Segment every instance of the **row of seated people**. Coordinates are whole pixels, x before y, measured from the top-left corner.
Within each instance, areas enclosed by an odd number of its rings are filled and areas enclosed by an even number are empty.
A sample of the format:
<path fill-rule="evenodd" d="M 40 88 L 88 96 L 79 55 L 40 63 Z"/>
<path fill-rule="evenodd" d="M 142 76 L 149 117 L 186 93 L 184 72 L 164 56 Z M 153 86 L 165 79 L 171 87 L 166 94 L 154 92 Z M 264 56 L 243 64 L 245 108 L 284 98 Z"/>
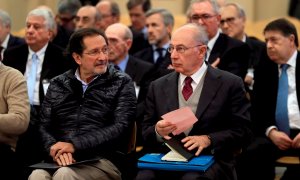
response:
<path fill-rule="evenodd" d="M 199 1 L 190 4 L 188 16 L 190 21 L 205 27 L 205 31 L 190 24 L 176 30 L 170 40 L 170 36 L 174 19 L 168 11 L 163 9 L 153 9 L 147 12 L 148 41 L 154 46 L 165 47 L 163 53 L 168 60 L 161 60 L 161 52 L 154 53 L 155 60 L 151 59 L 152 64 L 143 62 L 147 57 L 135 59 L 128 53 L 132 43 L 132 32 L 125 26 L 121 24 L 113 24 L 105 30 L 106 40 L 103 34 L 93 30 L 84 28 L 75 32 L 69 42 L 68 54 L 71 59 L 68 61 L 62 58 L 62 52 L 50 43 L 51 35 L 51 28 L 54 23 L 49 22 L 49 12 L 43 9 L 35 9 L 29 13 L 26 22 L 26 44 L 17 48 L 5 51 L 3 64 L 19 69 L 25 76 L 27 84 L 30 104 L 30 124 L 27 133 L 21 136 L 17 148 L 23 149 L 18 156 L 24 167 L 44 159 L 39 151 L 45 150 L 47 157 L 59 164 L 64 166 L 77 161 L 95 156 L 102 157 L 99 162 L 92 165 L 97 167 L 96 171 L 92 170 L 90 164 L 72 168 L 62 168 L 53 174 L 43 170 L 35 170 L 30 177 L 34 179 L 41 179 L 41 176 L 55 176 L 60 179 L 67 172 L 68 176 L 83 179 L 94 179 L 90 176 L 106 179 L 120 179 L 120 172 L 115 166 L 122 168 L 114 150 L 124 146 L 121 142 L 127 143 L 121 138 L 127 138 L 133 119 L 139 120 L 141 124 L 139 129 L 143 130 L 145 152 L 163 151 L 161 138 L 167 135 L 175 129 L 174 125 L 164 121 L 160 121 L 160 116 L 174 109 L 185 106 L 191 106 L 196 116 L 202 120 L 189 131 L 185 144 L 191 149 L 198 149 L 197 155 L 204 149 L 213 151 L 218 159 L 217 163 L 206 173 L 173 173 L 174 177 L 184 179 L 194 179 L 199 177 L 216 179 L 220 178 L 235 179 L 233 151 L 246 146 L 250 140 L 251 134 L 249 127 L 249 103 L 245 97 L 244 86 L 241 80 L 231 74 L 214 69 L 210 65 L 237 75 L 244 79 L 247 72 L 247 64 L 250 53 L 247 45 L 219 32 L 219 24 L 230 25 L 228 18 L 222 18 L 214 1 Z M 283 38 L 294 36 L 293 42 L 297 42 L 297 34 L 293 32 L 287 35 L 281 28 L 282 24 L 290 26 L 284 19 L 270 23 L 272 27 L 266 28 L 266 32 L 276 30 L 284 33 Z M 268 130 L 268 136 L 274 142 L 278 142 L 279 149 L 299 148 L 297 136 L 293 141 L 289 140 L 289 145 L 282 147 L 274 134 L 277 130 L 276 126 Z M 187 100 L 178 90 L 184 88 L 184 80 L 185 76 L 191 76 L 193 80 L 191 85 L 194 92 Z M 143 179 L 155 176 L 160 177 L 173 176 L 169 173 L 144 171 L 138 173 L 137 179 Z M 283 64 L 272 48 L 268 54 L 275 63 L 269 60 L 266 63 Z M 259 80 L 264 74 L 265 67 L 257 71 L 257 84 L 265 85 L 268 78 Z M 137 113 L 135 113 L 135 100 L 137 92 L 145 97 L 137 104 Z M 253 104 L 262 105 L 263 98 L 253 98 Z M 136 73 L 140 71 L 145 74 L 139 84 Z M 168 73 L 171 73 L 149 86 L 149 82 Z M 50 79 L 65 72 L 69 68 L 73 69 L 51 81 L 49 86 Z M 114 69 L 119 69 L 129 75 L 134 82 L 133 84 L 127 76 Z M 265 97 L 266 91 L 259 90 L 257 96 Z M 257 123 L 258 127 L 265 125 L 273 125 L 262 121 Z M 268 45 L 275 42 L 273 34 L 269 35 L 270 41 Z M 264 109 L 253 105 L 254 113 Z M 107 66 L 108 59 L 118 66 Z M 37 143 L 42 132 L 42 144 Z M 296 126 L 291 124 L 292 129 L 299 129 L 296 122 Z M 135 72 L 126 68 L 133 65 Z M 31 145 L 21 139 L 30 139 Z M 272 159 L 269 166 L 272 177 Z M 161 30 L 155 30 L 155 26 L 162 26 Z M 166 65 L 162 68 L 158 67 L 156 63 Z M 240 167 L 246 166 L 241 159 Z M 149 92 L 145 104 L 144 100 L 148 91 Z M 96 117 L 102 122 L 95 122 Z M 22 128 L 17 134 L 23 133 Z M 39 58 L 38 65 L 34 63 Z M 28 176 L 31 172 L 24 172 Z M 146 55 L 145 51 L 140 56 Z M 37 73 L 32 73 L 32 68 Z M 272 109 L 267 112 L 272 114 Z"/>

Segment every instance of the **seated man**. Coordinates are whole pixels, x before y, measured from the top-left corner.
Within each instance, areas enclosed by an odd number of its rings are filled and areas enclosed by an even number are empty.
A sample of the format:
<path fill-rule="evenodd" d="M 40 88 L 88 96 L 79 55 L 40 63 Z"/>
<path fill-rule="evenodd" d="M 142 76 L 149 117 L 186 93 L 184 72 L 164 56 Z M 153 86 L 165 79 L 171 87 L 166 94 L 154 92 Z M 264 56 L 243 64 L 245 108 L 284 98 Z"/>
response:
<path fill-rule="evenodd" d="M 249 128 L 249 109 L 250 105 L 247 99 L 242 79 L 232 74 L 212 67 L 204 62 L 207 46 L 208 37 L 203 27 L 195 24 L 187 24 L 176 30 L 172 36 L 170 46 L 168 50 L 171 54 L 172 65 L 175 71 L 157 80 L 153 81 L 149 88 L 146 100 L 146 111 L 143 123 L 143 132 L 145 152 L 156 152 L 163 153 L 169 151 L 167 147 L 163 144 L 162 138 L 167 136 L 177 128 L 175 125 L 165 120 L 161 120 L 161 116 L 171 111 L 188 105 L 199 120 L 191 128 L 184 132 L 187 136 L 181 141 L 188 150 L 195 150 L 195 156 L 208 153 L 214 155 L 216 161 L 205 173 L 197 172 L 177 172 L 142 170 L 138 172 L 137 179 L 160 179 L 164 178 L 187 179 L 201 179 L 199 178 L 230 180 L 235 179 L 235 174 L 234 159 L 236 152 L 245 146 L 251 136 L 251 132 Z"/>
<path fill-rule="evenodd" d="M 18 137 L 21 133 L 25 132 L 28 126 L 29 122 L 29 115 L 30 109 L 28 97 L 27 92 L 27 87 L 25 79 L 23 75 L 18 71 L 1 63 L 0 61 L 0 124 L 0 158 L 1 160 L 0 165 L 0 169 L 1 179 L 20 179 L 16 177 L 18 175 L 17 168 L 17 160 L 15 152 L 16 145 Z"/>
<path fill-rule="evenodd" d="M 52 176 L 56 179 L 87 179 L 91 180 L 96 179 L 121 179 L 121 174 L 117 166 L 121 160 L 118 155 L 119 151 L 127 149 L 126 143 L 129 138 L 130 132 L 135 115 L 136 103 L 136 98 L 134 86 L 129 76 L 116 70 L 113 66 L 108 66 L 108 48 L 107 39 L 104 34 L 94 29 L 89 28 L 85 28 L 75 32 L 70 39 L 68 47 L 68 52 L 78 64 L 77 70 L 71 70 L 51 80 L 48 90 L 41 109 L 41 116 L 40 131 L 45 149 L 52 160 L 62 167 L 56 170 L 54 174 L 45 170 L 39 169 L 33 171 L 28 179 L 48 179 Z M 97 161 L 81 163 L 68 167 L 71 163 L 98 158 Z"/>

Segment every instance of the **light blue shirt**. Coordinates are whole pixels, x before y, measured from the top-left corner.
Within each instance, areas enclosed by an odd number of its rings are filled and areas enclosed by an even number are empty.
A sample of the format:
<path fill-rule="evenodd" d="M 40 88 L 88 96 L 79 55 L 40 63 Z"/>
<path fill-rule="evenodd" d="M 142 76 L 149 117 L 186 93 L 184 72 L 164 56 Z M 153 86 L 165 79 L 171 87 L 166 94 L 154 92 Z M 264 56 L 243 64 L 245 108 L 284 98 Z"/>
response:
<path fill-rule="evenodd" d="M 125 55 L 127 56 L 122 60 L 120 62 L 117 66 L 121 69 L 122 72 L 125 72 L 125 68 L 126 69 L 129 58 L 129 55 Z"/>

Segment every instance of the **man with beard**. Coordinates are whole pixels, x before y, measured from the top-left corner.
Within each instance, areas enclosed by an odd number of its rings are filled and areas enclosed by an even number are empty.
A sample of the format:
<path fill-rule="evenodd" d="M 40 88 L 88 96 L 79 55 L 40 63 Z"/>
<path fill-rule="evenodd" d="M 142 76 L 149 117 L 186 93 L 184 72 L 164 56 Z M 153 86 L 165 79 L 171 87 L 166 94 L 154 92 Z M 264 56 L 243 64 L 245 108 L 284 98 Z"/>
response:
<path fill-rule="evenodd" d="M 170 35 L 172 31 L 174 23 L 174 18 L 172 14 L 168 10 L 164 9 L 150 9 L 146 14 L 146 26 L 148 30 L 148 41 L 151 46 L 134 54 L 134 56 L 148 62 L 152 63 L 155 67 L 155 71 L 151 78 L 155 79 L 164 75 L 170 72 L 171 66 L 170 53 L 166 50 L 169 46 L 170 40 Z"/>

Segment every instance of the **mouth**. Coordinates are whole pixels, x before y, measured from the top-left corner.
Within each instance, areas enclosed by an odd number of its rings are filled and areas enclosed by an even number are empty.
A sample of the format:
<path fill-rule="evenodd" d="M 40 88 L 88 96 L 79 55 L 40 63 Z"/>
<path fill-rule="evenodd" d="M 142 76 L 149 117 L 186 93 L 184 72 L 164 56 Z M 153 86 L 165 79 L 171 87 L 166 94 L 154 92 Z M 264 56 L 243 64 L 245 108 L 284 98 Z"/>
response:
<path fill-rule="evenodd" d="M 109 61 L 101 60 L 99 61 L 94 65 L 99 66 L 105 66 L 109 63 L 107 62 Z"/>

